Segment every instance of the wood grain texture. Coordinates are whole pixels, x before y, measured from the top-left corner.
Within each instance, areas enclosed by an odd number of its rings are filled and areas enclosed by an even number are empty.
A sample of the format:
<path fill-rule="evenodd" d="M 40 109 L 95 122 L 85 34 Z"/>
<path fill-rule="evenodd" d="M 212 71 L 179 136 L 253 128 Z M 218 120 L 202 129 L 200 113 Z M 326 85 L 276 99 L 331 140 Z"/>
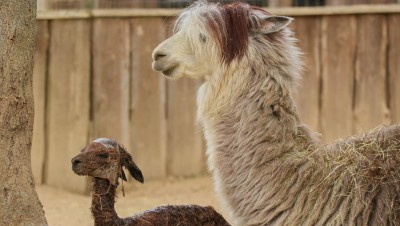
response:
<path fill-rule="evenodd" d="M 145 1 L 125 0 L 121 0 L 117 1 L 113 0 L 97 0 L 98 4 L 97 3 L 97 7 L 102 8 L 141 8 L 145 7 L 146 4 Z"/>
<path fill-rule="evenodd" d="M 132 54 L 132 77 L 131 81 L 132 85 L 131 98 L 131 121 L 130 125 L 131 137 L 130 141 L 135 162 L 139 165 L 146 179 L 153 178 L 160 178 L 167 176 L 166 155 L 166 147 L 167 149 L 166 136 L 167 127 L 166 120 L 166 90 L 165 80 L 160 74 L 153 71 L 151 67 L 152 58 L 151 53 L 156 46 L 166 38 L 165 30 L 160 28 L 164 26 L 163 18 L 138 18 L 131 21 L 132 30 L 131 41 L 132 49 L 136 50 Z"/>
<path fill-rule="evenodd" d="M 36 31 L 35 49 L 34 58 L 33 85 L 34 105 L 34 122 L 32 143 L 31 156 L 32 170 L 36 184 L 43 184 L 43 171 L 45 152 L 45 127 L 46 93 L 46 85 L 47 63 L 47 55 L 49 38 L 48 21 L 38 21 Z"/>
<path fill-rule="evenodd" d="M 321 70 L 320 54 L 321 30 L 321 21 L 320 17 L 297 17 L 294 22 L 294 30 L 298 39 L 298 44 L 300 48 L 304 53 L 303 58 L 304 63 L 303 78 L 296 97 L 295 97 L 298 108 L 299 115 L 303 122 L 310 126 L 310 128 L 316 131 L 319 131 L 319 121 L 320 111 L 319 107 Z"/>
<path fill-rule="evenodd" d="M 196 122 L 196 92 L 200 84 L 200 82 L 196 80 L 184 78 L 176 81 L 168 81 L 168 142 L 168 174 L 175 176 L 189 176 L 199 174 L 204 171 L 205 161 L 202 133 L 200 127 Z"/>
<path fill-rule="evenodd" d="M 358 24 L 358 40 L 356 60 L 355 89 L 354 111 L 355 133 L 361 133 L 367 130 L 374 128 L 383 123 L 387 124 L 389 120 L 389 112 L 387 107 L 386 92 L 386 72 L 387 28 L 386 17 L 381 15 L 364 15 L 359 17 Z"/>
<path fill-rule="evenodd" d="M 49 57 L 48 92 L 47 117 L 46 121 L 47 125 L 47 151 L 45 171 L 45 183 L 52 186 L 76 192 L 84 192 L 86 189 L 86 178 L 77 176 L 72 172 L 70 160 L 88 143 L 89 126 L 90 62 L 90 25 L 88 21 L 82 20 L 60 20 L 51 22 L 50 50 Z"/>
<path fill-rule="evenodd" d="M 389 38 L 388 55 L 389 85 L 389 104 L 391 112 L 391 123 L 400 123 L 400 47 L 399 43 L 400 37 L 400 14 L 394 14 L 388 16 L 388 32 Z"/>
<path fill-rule="evenodd" d="M 333 6 L 346 5 L 350 5 L 351 3 L 351 1 L 345 0 L 326 0 L 326 6 Z"/>
<path fill-rule="evenodd" d="M 384 4 L 397 3 L 397 0 L 370 0 L 371 4 Z"/>
<path fill-rule="evenodd" d="M 114 19 L 96 19 L 93 24 L 93 35 L 92 39 L 93 47 L 93 70 L 92 83 L 93 81 L 92 101 L 93 131 L 91 139 L 102 137 L 112 138 L 123 144 L 129 149 L 129 123 L 130 67 L 130 29 L 128 20 Z"/>
<path fill-rule="evenodd" d="M 202 82 L 192 79 L 183 78 L 178 80 L 167 80 L 167 119 L 168 123 L 167 156 L 167 167 L 168 175 L 177 176 L 188 176 L 197 175 L 206 171 L 205 144 L 202 131 L 196 120 L 196 113 L 197 109 L 196 100 L 196 93 L 198 88 Z M 173 29 L 174 18 L 168 18 L 165 23 L 166 31 L 168 37 L 173 36 L 172 27 Z"/>
<path fill-rule="evenodd" d="M 321 130 L 323 137 L 323 141 L 327 142 L 331 142 L 339 138 L 343 138 L 352 135 L 353 121 L 353 110 L 352 112 L 353 96 L 354 64 L 357 40 L 356 27 L 356 16 L 324 16 L 322 20 L 322 71 Z"/>
<path fill-rule="evenodd" d="M 37 13 L 37 19 L 40 20 L 69 19 L 100 18 L 112 17 L 113 18 L 124 18 L 131 19 L 139 17 L 154 17 L 158 18 L 163 17 L 171 17 L 179 15 L 182 10 L 180 9 L 167 9 L 155 8 L 151 9 L 135 8 L 129 9 L 94 9 L 89 11 L 85 10 L 72 10 L 42 11 Z M 277 7 L 273 8 L 269 7 L 264 9 L 275 15 L 298 16 L 310 16 L 333 15 L 345 15 L 372 14 L 370 13 L 383 14 L 400 13 L 400 4 L 381 4 L 375 5 L 345 5 L 330 7 Z"/>
<path fill-rule="evenodd" d="M 292 0 L 268 0 L 268 7 L 274 8 L 275 7 L 291 7 L 293 5 Z"/>

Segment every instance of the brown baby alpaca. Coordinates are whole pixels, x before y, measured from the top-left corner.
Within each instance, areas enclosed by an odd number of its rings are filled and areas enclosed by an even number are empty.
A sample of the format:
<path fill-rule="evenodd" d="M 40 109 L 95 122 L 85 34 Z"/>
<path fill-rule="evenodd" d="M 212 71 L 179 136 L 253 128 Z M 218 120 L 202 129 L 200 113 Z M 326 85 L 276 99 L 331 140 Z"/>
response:
<path fill-rule="evenodd" d="M 119 144 L 114 140 L 106 138 L 101 138 L 94 141 L 83 149 L 80 154 L 75 157 L 71 160 L 73 171 L 79 175 L 93 176 L 92 201 L 92 205 L 91 209 L 96 226 L 128 226 L 175 225 L 191 225 L 222 226 L 229 225 L 224 218 L 211 207 L 203 207 L 195 205 L 171 205 L 158 207 L 130 217 L 124 218 L 119 218 L 114 208 L 116 192 L 119 177 L 126 181 L 126 177 L 122 167 L 125 167 L 136 180 L 143 183 L 144 179 L 140 170 L 133 161 L 131 156 L 122 145 Z"/>

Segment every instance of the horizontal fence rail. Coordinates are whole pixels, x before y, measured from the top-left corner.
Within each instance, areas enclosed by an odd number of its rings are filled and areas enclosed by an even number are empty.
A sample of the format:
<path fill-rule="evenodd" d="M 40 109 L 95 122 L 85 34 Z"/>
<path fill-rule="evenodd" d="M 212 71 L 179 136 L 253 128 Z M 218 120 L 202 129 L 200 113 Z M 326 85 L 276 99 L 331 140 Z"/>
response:
<path fill-rule="evenodd" d="M 171 35 L 173 17 L 180 10 L 171 10 L 141 11 L 118 11 L 98 11 L 83 11 L 38 14 L 34 76 L 35 115 L 32 161 L 35 178 L 38 184 L 42 183 L 80 193 L 87 191 L 87 180 L 72 173 L 70 160 L 90 141 L 98 137 L 111 137 L 121 142 L 131 153 L 147 179 L 171 176 L 190 176 L 206 172 L 203 135 L 195 120 L 195 95 L 200 82 L 186 79 L 175 81 L 166 80 L 151 69 L 151 51 L 162 41 Z M 301 85 L 297 93 L 296 100 L 301 117 L 311 128 L 321 133 L 323 142 L 328 142 L 373 128 L 381 124 L 400 123 L 400 16 L 400 7 L 379 6 L 378 8 L 363 7 L 358 11 L 352 7 L 340 14 L 340 7 L 317 9 L 317 13 L 305 8 L 300 11 L 289 9 L 269 10 L 275 14 L 295 16 L 293 27 L 299 40 L 298 44 L 304 53 L 303 59 L 305 63 Z"/>
<path fill-rule="evenodd" d="M 71 19 L 103 18 L 143 17 L 170 17 L 177 16 L 183 9 L 94 9 L 92 10 L 70 10 L 46 11 L 38 12 L 37 16 L 37 20 Z M 386 5 L 358 5 L 342 6 L 322 7 L 280 8 L 264 8 L 269 12 L 276 15 L 299 16 L 313 16 L 336 15 L 345 15 L 352 14 L 350 15 L 371 14 L 391 14 L 400 13 L 400 4 L 388 4 Z"/>
<path fill-rule="evenodd" d="M 100 8 L 104 9 L 123 8 L 184 8 L 194 2 L 194 0 L 38 0 L 38 10 L 45 10 L 80 9 L 89 9 Z M 261 7 L 267 7 L 271 8 L 278 7 L 306 7 L 325 6 L 348 5 L 371 4 L 387 4 L 400 3 L 400 0 L 241 0 L 244 2 Z M 210 2 L 228 3 L 235 2 L 235 0 L 207 0 Z"/>

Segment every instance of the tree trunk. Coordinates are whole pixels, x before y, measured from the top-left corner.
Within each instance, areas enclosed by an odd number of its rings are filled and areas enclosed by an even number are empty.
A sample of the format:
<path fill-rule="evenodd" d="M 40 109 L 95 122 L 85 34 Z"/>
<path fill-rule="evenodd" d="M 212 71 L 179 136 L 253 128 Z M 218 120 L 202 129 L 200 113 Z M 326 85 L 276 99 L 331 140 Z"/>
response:
<path fill-rule="evenodd" d="M 36 20 L 36 0 L 0 0 L 0 36 L 0 226 L 14 226 L 47 225 L 43 209 L 35 189 L 35 185 L 32 174 L 30 154 L 33 128 L 33 98 L 32 81 L 33 69 L 34 35 Z"/>

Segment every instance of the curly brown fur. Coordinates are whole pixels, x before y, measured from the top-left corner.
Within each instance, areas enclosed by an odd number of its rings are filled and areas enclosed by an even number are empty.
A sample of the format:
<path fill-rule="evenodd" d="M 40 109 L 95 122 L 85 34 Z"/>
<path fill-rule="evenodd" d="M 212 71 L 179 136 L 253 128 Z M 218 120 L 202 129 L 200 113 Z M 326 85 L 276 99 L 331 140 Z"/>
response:
<path fill-rule="evenodd" d="M 229 225 L 222 216 L 211 207 L 205 207 L 194 205 L 163 206 L 148 210 L 141 214 L 126 218 L 119 218 L 114 208 L 116 191 L 118 184 L 118 176 L 125 180 L 127 179 L 122 168 L 125 167 L 136 180 L 143 182 L 144 180 L 140 170 L 133 161 L 131 156 L 122 145 L 111 139 L 105 138 L 101 138 L 94 141 L 82 150 L 80 154 L 75 157 L 71 160 L 73 171 L 79 175 L 93 176 L 92 203 L 91 209 L 96 226 L 153 226 L 163 225 L 170 226 L 181 225 L 183 226 L 188 225 L 225 226 Z"/>
<path fill-rule="evenodd" d="M 198 1 L 184 11 L 177 20 L 175 34 L 157 47 L 153 52 L 153 69 L 161 72 L 168 78 L 190 77 L 205 80 L 197 92 L 198 118 L 202 125 L 207 143 L 208 166 L 214 177 L 215 187 L 221 198 L 222 203 L 232 216 L 236 225 L 400 225 L 400 126 L 383 127 L 369 132 L 365 135 L 346 139 L 329 146 L 323 146 L 299 119 L 293 99 L 293 94 L 300 76 L 301 64 L 300 57 L 301 53 L 295 44 L 296 40 L 287 25 L 292 21 L 289 17 L 273 16 L 263 10 L 240 2 L 224 6 L 203 1 Z"/>

